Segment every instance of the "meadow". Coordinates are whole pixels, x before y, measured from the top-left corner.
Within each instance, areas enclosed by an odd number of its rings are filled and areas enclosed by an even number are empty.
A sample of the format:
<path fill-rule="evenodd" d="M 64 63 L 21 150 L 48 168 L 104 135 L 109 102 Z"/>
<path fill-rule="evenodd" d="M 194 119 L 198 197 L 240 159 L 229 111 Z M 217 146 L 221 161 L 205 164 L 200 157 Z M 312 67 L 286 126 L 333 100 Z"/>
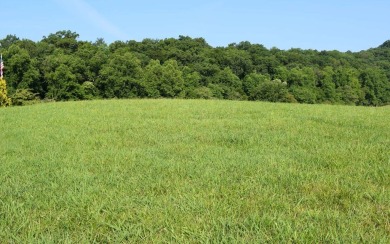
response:
<path fill-rule="evenodd" d="M 252 243 L 266 242 L 343 243 L 367 242 L 388 244 L 390 236 L 390 107 L 362 107 L 327 105 L 286 104 L 240 101 L 192 100 L 109 100 L 50 103 L 0 109 L 0 242 L 46 242 L 61 243 L 75 242 L 158 243 L 162 242 L 199 243 L 231 242 Z"/>

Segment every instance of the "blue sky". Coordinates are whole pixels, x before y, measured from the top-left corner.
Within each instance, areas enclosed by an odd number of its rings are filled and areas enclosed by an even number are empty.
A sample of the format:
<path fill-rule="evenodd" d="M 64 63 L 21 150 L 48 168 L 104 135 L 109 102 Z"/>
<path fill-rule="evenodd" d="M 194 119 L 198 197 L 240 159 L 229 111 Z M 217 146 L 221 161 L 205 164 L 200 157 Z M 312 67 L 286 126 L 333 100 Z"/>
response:
<path fill-rule="evenodd" d="M 8 34 L 14 34 L 20 38 L 26 38 L 37 42 L 43 37 L 60 30 L 70 30 L 80 34 L 80 40 L 94 41 L 98 38 L 103 38 L 109 43 L 118 40 L 135 40 L 140 41 L 145 38 L 162 39 L 182 35 L 194 37 L 203 37 L 211 46 L 224 46 L 234 42 L 246 41 L 262 44 L 268 48 L 275 47 L 282 49 L 296 48 L 324 50 L 358 51 L 378 46 L 390 38 L 390 0 L 268 0 L 245 0 L 233 1 L 211 0 L 185 1 L 167 0 L 163 1 L 151 0 L 34 0 L 2 0 L 0 6 L 1 15 L 0 40 Z"/>

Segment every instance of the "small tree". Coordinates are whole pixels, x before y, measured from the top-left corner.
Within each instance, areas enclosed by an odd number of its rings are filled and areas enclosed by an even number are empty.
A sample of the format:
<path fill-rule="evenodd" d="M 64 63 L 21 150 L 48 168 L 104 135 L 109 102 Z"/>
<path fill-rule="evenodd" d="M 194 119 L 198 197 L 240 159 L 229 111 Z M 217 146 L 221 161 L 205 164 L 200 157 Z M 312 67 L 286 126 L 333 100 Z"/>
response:
<path fill-rule="evenodd" d="M 0 79 L 0 107 L 5 107 L 10 105 L 11 103 L 10 97 L 9 99 L 7 95 L 7 90 L 6 83 L 5 79 L 1 78 Z"/>

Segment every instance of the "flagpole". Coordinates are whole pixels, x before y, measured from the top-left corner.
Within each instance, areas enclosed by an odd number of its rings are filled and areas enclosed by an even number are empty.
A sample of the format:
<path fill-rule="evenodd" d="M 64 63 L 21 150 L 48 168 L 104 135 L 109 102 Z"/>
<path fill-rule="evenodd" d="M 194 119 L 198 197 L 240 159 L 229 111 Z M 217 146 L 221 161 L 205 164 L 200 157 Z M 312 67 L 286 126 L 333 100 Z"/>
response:
<path fill-rule="evenodd" d="M 2 51 L 0 54 L 0 78 L 3 79 L 3 70 L 4 66 L 2 56 Z M 0 49 L 2 46 L 0 42 L 0 44 Z"/>
<path fill-rule="evenodd" d="M 0 56 L 1 54 L 0 59 L 0 78 L 3 79 L 3 55 L 1 52 Z"/>
<path fill-rule="evenodd" d="M 0 55 L 1 55 L 0 58 L 0 78 L 3 79 L 3 66 L 4 68 L 3 64 L 2 53 Z"/>

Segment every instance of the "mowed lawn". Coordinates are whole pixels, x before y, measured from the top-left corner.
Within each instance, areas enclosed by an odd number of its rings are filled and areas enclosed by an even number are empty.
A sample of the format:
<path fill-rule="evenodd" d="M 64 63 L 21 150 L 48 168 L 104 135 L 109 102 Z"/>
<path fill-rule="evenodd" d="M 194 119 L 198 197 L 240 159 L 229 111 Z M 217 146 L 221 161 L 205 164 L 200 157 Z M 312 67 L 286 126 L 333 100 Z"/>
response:
<path fill-rule="evenodd" d="M 361 107 L 318 105 L 280 104 L 253 102 L 190 100 L 111 100 L 53 103 L 0 109 L 0 242 L 77 242 L 146 242 L 150 243 L 171 242 L 187 243 L 202 242 L 239 242 L 248 243 L 271 242 L 346 243 L 357 242 L 388 243 L 390 239 L 390 107 Z"/>

